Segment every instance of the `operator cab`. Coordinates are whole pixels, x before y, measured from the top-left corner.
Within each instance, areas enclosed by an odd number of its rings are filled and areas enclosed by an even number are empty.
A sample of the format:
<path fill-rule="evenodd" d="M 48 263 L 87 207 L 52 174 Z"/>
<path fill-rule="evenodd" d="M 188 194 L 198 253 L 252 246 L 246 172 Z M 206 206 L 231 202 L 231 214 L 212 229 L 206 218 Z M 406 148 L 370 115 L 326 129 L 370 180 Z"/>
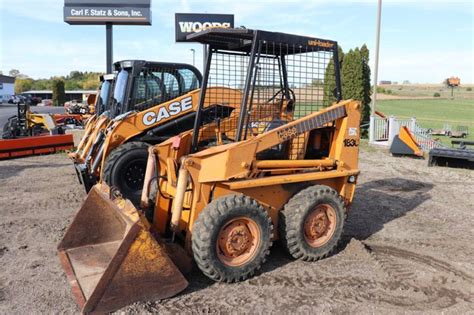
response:
<path fill-rule="evenodd" d="M 105 112 L 109 110 L 112 98 L 112 92 L 115 78 L 115 74 L 107 74 L 99 76 L 101 83 L 99 92 L 98 96 L 96 100 L 95 109 L 95 113 L 99 116 Z"/>
<path fill-rule="evenodd" d="M 118 72 L 113 95 L 113 117 L 132 111 L 142 111 L 149 108 L 170 100 L 194 90 L 200 88 L 202 80 L 202 75 L 196 68 L 188 64 L 144 61 L 140 60 L 127 60 L 115 63 L 115 70 Z"/>
<path fill-rule="evenodd" d="M 199 151 L 210 146 L 245 140 L 281 127 L 292 121 L 306 116 L 332 104 L 333 102 L 341 100 L 341 93 L 337 42 L 329 40 L 289 34 L 239 28 L 215 28 L 188 35 L 187 40 L 201 43 L 209 46 L 204 71 L 205 75 L 201 92 L 200 102 L 195 121 L 192 142 L 192 152 Z M 310 159 L 329 155 L 327 141 L 331 136 L 335 128 L 329 124 L 300 135 L 292 140 L 286 140 L 296 129 L 281 130 L 279 137 L 283 139 L 281 143 L 257 155 L 257 159 Z M 209 90 L 214 87 L 224 87 L 235 92 L 213 97 L 223 105 L 227 102 L 238 103 L 238 109 L 234 110 L 230 116 L 215 116 L 213 125 L 209 126 L 210 120 L 204 118 L 205 101 L 209 96 Z"/>

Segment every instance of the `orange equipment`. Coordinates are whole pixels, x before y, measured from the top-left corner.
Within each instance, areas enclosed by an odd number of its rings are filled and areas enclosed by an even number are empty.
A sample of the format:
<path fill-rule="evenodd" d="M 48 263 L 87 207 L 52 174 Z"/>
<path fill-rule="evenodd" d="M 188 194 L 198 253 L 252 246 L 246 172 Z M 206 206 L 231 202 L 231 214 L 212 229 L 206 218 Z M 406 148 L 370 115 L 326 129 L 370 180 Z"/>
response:
<path fill-rule="evenodd" d="M 91 110 L 92 115 L 85 120 L 84 133 L 79 144 L 74 152 L 69 153 L 68 156 L 73 160 L 74 164 L 78 164 L 83 163 L 88 150 L 91 146 L 94 139 L 97 135 L 97 132 L 105 128 L 105 125 L 108 120 L 113 84 L 115 77 L 114 73 L 100 76 L 101 83 L 96 95 L 92 94 L 89 95 L 87 100 L 89 105 L 94 110 Z"/>
<path fill-rule="evenodd" d="M 17 105 L 18 107 L 18 115 L 9 118 L 3 129 L 2 138 L 0 141 L 0 159 L 12 158 L 21 156 L 51 153 L 64 150 L 72 149 L 74 144 L 72 135 L 64 135 L 64 126 L 70 123 L 75 125 L 79 122 L 80 118 L 69 115 L 55 114 L 42 114 L 32 113 L 27 104 L 21 103 Z"/>
<path fill-rule="evenodd" d="M 272 242 L 280 238 L 292 258 L 313 261 L 329 256 L 340 240 L 349 208 L 353 199 L 358 173 L 358 149 L 360 138 L 360 103 L 352 100 L 341 101 L 337 46 L 337 42 L 302 36 L 245 29 L 210 29 L 187 37 L 205 44 L 210 45 L 193 128 L 149 148 L 140 209 L 136 209 L 115 189 L 102 182 L 93 187 L 58 248 L 63 267 L 68 275 L 75 296 L 83 312 L 111 311 L 134 301 L 169 297 L 183 290 L 188 285 L 184 277 L 191 256 L 204 274 L 215 281 L 237 282 L 253 276 L 267 259 Z M 242 90 L 238 110 L 203 119 L 207 103 L 230 104 L 236 101 L 235 90 Z M 310 84 L 323 76 L 326 84 L 335 83 L 338 102 L 323 109 L 324 97 L 323 88 Z M 210 97 L 223 82 L 231 82 L 232 93 L 219 92 L 214 99 Z M 232 76 L 239 73 L 242 83 Z M 330 60 L 335 66 L 327 67 Z"/>
<path fill-rule="evenodd" d="M 18 157 L 32 155 L 45 154 L 72 149 L 74 145 L 72 135 L 45 135 L 43 136 L 28 137 L 16 139 L 4 139 L 0 140 L 0 159 L 5 159 Z"/>
<path fill-rule="evenodd" d="M 176 63 L 155 62 L 139 60 L 126 60 L 115 63 L 115 69 L 118 73 L 115 80 L 110 100 L 110 107 L 108 114 L 96 118 L 96 122 L 86 129 L 87 140 L 81 141 L 81 149 L 72 155 L 79 180 L 88 192 L 93 185 L 102 179 L 110 185 L 118 187 L 123 194 L 133 202 L 138 202 L 140 197 L 146 163 L 148 146 L 158 143 L 185 130 L 192 129 L 202 77 L 199 71 L 191 65 Z M 212 115 L 215 111 L 228 110 L 229 106 L 219 105 L 208 110 L 208 114 Z"/>
<path fill-rule="evenodd" d="M 409 129 L 405 126 L 401 126 L 400 129 L 399 134 L 395 136 L 390 147 L 390 151 L 394 156 L 399 155 L 414 155 L 419 157 L 423 157 L 423 152 L 420 146 Z"/>

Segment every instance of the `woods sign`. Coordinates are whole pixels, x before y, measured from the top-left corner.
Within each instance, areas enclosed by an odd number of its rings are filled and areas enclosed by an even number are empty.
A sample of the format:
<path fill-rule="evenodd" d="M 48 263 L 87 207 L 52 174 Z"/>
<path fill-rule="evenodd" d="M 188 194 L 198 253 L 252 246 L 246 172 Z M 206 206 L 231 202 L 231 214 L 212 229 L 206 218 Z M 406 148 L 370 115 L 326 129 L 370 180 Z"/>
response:
<path fill-rule="evenodd" d="M 224 14 L 204 14 L 182 13 L 175 13 L 175 38 L 176 42 L 186 42 L 186 36 L 190 34 L 211 28 L 234 28 L 234 15 Z"/>

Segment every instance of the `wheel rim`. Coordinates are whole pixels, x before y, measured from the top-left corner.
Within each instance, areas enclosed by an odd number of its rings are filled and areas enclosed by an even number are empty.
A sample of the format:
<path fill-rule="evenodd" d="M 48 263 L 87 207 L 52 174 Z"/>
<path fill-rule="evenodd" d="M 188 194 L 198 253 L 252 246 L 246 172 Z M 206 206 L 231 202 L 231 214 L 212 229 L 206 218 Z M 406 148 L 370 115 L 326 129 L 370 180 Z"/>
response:
<path fill-rule="evenodd" d="M 319 247 L 324 245 L 330 240 L 334 233 L 336 226 L 337 221 L 336 212 L 332 206 L 328 204 L 320 204 L 311 212 L 307 216 L 304 223 L 304 236 L 307 243 L 312 247 Z"/>
<path fill-rule="evenodd" d="M 260 243 L 260 229 L 257 223 L 253 220 L 247 217 L 237 217 L 225 223 L 225 224 L 219 231 L 216 245 L 217 249 L 217 255 L 221 262 L 228 266 L 234 267 L 243 265 L 253 259 L 256 253 Z"/>
<path fill-rule="evenodd" d="M 129 189 L 134 190 L 141 190 L 143 185 L 144 178 L 145 172 L 145 168 L 144 161 L 138 161 L 136 160 L 131 162 L 127 165 L 123 174 L 124 183 Z"/>

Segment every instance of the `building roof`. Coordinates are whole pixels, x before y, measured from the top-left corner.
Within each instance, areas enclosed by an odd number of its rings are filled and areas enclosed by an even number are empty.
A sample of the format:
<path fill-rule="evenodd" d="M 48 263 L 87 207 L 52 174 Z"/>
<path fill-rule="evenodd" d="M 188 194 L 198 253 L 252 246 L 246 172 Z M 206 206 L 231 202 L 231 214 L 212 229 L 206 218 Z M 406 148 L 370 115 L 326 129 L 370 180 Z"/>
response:
<path fill-rule="evenodd" d="M 13 84 L 15 81 L 15 77 L 3 75 L 0 75 L 0 83 L 9 83 Z"/>
<path fill-rule="evenodd" d="M 95 94 L 98 92 L 95 90 L 67 90 L 66 89 L 65 94 Z M 28 90 L 30 91 L 25 91 L 20 94 L 52 94 L 52 90 Z"/>

